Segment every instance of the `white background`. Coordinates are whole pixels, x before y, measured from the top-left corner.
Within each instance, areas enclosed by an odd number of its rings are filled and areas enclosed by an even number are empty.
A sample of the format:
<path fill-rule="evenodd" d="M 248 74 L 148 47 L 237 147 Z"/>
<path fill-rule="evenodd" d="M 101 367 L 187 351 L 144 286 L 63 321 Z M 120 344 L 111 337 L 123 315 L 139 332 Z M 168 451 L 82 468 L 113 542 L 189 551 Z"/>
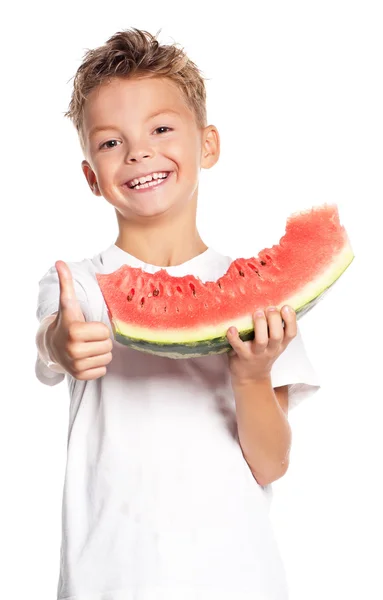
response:
<path fill-rule="evenodd" d="M 155 33 L 162 27 L 161 42 L 179 42 L 207 76 L 208 118 L 221 132 L 222 154 L 217 166 L 201 175 L 198 223 L 206 243 L 232 256 L 251 256 L 282 237 L 285 221 L 290 212 L 325 202 L 336 202 L 357 258 L 327 297 L 299 323 L 307 351 L 322 380 L 322 390 L 292 413 L 293 445 L 290 468 L 284 478 L 275 483 L 272 517 L 288 576 L 291 600 L 383 599 L 382 564 L 382 398 L 382 330 L 381 283 L 383 255 L 381 245 L 383 131 L 382 44 L 383 21 L 379 2 L 332 1 L 206 2 L 114 2 L 13 3 L 2 16 L 1 232 L 2 373 L 0 450 L 2 491 L 0 497 L 1 597 L 8 600 L 55 599 L 59 562 L 61 499 L 65 466 L 68 407 L 67 386 L 45 387 L 34 378 L 37 283 L 58 258 L 70 261 L 92 256 L 114 242 L 118 234 L 114 211 L 106 201 L 91 195 L 80 168 L 81 154 L 74 128 L 63 116 L 70 99 L 71 81 L 85 50 L 102 44 L 116 31 L 133 26 Z"/>

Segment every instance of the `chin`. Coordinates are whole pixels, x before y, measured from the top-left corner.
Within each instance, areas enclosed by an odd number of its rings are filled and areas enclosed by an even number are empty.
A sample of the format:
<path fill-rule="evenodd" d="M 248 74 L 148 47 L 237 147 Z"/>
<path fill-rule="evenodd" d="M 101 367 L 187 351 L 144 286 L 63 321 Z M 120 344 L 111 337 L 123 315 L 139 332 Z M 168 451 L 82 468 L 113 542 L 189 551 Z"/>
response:
<path fill-rule="evenodd" d="M 165 214 L 169 212 L 173 205 L 160 206 L 146 205 L 146 206 L 143 205 L 139 206 L 129 207 L 129 209 L 122 212 L 123 215 L 128 219 L 134 216 L 140 218 L 151 218 L 160 217 Z"/>
<path fill-rule="evenodd" d="M 124 219 L 128 220 L 136 218 L 153 218 L 160 217 L 168 213 L 173 213 L 183 209 L 186 203 L 179 198 L 163 198 L 147 197 L 147 199 L 143 193 L 142 198 L 139 198 L 135 201 L 125 198 L 114 199 L 113 201 L 109 201 L 121 215 Z"/>

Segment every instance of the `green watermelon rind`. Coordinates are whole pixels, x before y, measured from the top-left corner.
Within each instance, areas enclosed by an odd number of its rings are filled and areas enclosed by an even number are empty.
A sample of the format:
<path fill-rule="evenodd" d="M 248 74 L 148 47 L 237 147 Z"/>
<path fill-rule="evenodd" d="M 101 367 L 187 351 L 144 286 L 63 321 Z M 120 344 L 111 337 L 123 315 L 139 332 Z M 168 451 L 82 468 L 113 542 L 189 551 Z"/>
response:
<path fill-rule="evenodd" d="M 131 335 L 131 330 L 138 329 L 128 324 L 112 319 L 112 324 L 115 340 L 133 349 L 156 355 L 172 358 L 190 358 L 228 352 L 231 348 L 226 336 L 227 329 L 231 326 L 236 326 L 243 341 L 254 339 L 254 332 L 251 315 L 229 323 L 220 323 L 215 328 L 209 325 L 209 333 L 200 328 L 188 330 L 178 330 L 171 332 L 167 330 L 158 332 L 157 340 L 153 337 L 154 331 L 145 330 L 140 337 Z M 347 239 L 342 249 L 327 268 L 315 279 L 304 287 L 298 294 L 285 300 L 278 307 L 279 309 L 287 303 L 294 308 L 298 319 L 311 310 L 323 297 L 350 265 L 354 258 L 354 253 Z"/>

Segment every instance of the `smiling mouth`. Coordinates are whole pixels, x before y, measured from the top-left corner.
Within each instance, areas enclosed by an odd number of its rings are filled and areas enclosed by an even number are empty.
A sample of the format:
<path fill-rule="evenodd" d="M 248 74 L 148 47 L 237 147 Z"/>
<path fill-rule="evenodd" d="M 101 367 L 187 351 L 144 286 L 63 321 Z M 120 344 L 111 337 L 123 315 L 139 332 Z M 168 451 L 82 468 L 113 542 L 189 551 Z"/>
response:
<path fill-rule="evenodd" d="M 157 187 L 166 181 L 171 172 L 154 172 L 154 173 L 145 177 L 141 177 L 130 180 L 124 184 L 131 190 L 138 190 L 149 189 Z"/>

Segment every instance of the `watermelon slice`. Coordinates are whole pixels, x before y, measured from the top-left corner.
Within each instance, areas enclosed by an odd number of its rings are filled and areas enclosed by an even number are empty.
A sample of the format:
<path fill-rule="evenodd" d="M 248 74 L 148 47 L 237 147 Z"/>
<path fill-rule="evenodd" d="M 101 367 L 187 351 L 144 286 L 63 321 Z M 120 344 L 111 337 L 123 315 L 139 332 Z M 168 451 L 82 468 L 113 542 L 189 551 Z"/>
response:
<path fill-rule="evenodd" d="M 149 274 L 140 269 L 124 265 L 112 274 L 97 274 L 97 279 L 105 301 L 116 340 L 135 349 L 172 358 L 183 358 L 222 353 L 230 349 L 226 334 L 229 327 L 235 326 L 243 340 L 254 339 L 252 315 L 256 309 L 273 305 L 281 309 L 284 304 L 289 304 L 295 309 L 298 319 L 315 306 L 351 263 L 354 256 L 346 231 L 340 224 L 337 205 L 324 205 L 291 215 L 287 220 L 286 231 L 279 244 L 259 252 L 258 256 L 248 259 L 241 258 L 233 261 L 226 273 L 219 280 L 204 283 L 194 276 L 174 277 L 162 269 L 154 274 Z"/>

